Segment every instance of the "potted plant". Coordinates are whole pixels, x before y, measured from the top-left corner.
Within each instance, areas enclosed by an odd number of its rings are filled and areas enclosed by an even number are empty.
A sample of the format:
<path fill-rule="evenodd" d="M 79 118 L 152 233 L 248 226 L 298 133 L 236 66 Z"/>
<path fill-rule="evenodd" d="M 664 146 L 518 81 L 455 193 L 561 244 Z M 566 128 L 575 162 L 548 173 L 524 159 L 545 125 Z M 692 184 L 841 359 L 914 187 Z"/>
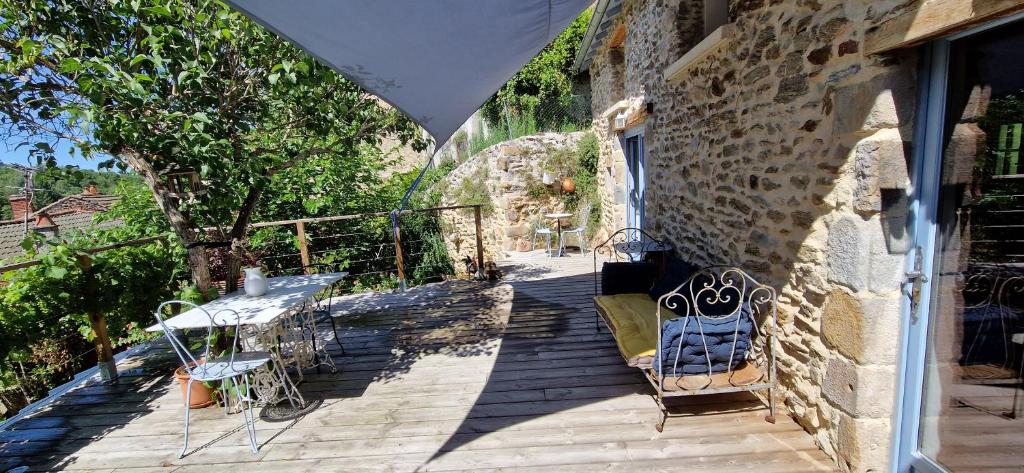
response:
<path fill-rule="evenodd" d="M 567 176 L 562 179 L 561 185 L 561 189 L 563 193 L 570 194 L 575 192 L 576 186 L 572 178 L 572 177 Z"/>
<path fill-rule="evenodd" d="M 214 388 L 208 385 L 204 382 L 195 382 L 191 383 L 191 397 L 188 397 L 188 382 L 190 378 L 189 372 L 185 366 L 179 366 L 174 373 L 174 377 L 178 380 L 182 393 L 184 399 L 189 399 L 190 403 L 189 407 L 193 409 L 204 408 L 214 404 Z"/>

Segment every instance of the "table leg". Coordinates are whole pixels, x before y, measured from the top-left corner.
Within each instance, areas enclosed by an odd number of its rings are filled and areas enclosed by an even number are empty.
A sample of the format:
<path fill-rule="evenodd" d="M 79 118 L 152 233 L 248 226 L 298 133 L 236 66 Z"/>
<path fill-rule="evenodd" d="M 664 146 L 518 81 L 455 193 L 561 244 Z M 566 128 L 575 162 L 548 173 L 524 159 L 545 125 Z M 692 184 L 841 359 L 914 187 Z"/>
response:
<path fill-rule="evenodd" d="M 562 233 L 561 218 L 556 219 L 556 223 L 558 238 L 558 257 L 564 256 L 564 246 Z"/>
<path fill-rule="evenodd" d="M 267 326 L 254 327 L 255 331 L 252 335 L 256 344 L 260 346 L 271 355 L 271 366 L 258 368 L 255 372 L 253 383 L 259 404 L 266 406 L 276 404 L 286 398 L 293 407 L 300 408 L 306 404 L 295 383 L 288 374 L 286 367 L 289 361 L 283 351 L 282 342 L 287 339 L 287 334 L 283 333 L 286 329 L 282 323 L 274 323 Z"/>
<path fill-rule="evenodd" d="M 307 331 L 310 335 L 310 342 L 312 350 L 312 363 L 316 368 L 319 374 L 321 365 L 329 365 L 332 373 L 337 372 L 337 368 L 333 359 L 327 351 L 324 343 L 317 344 L 317 336 L 316 311 L 312 308 L 304 312 L 302 320 L 303 324 L 301 331 L 304 335 Z"/>

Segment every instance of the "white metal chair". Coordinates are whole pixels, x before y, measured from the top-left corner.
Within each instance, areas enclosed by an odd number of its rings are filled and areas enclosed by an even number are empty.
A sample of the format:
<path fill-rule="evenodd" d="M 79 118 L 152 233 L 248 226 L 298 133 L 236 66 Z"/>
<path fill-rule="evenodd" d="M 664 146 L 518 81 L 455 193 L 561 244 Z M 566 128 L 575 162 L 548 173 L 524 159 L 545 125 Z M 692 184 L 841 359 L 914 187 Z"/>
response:
<path fill-rule="evenodd" d="M 532 224 L 533 226 L 533 235 L 531 241 L 531 251 L 535 250 L 536 242 L 538 236 L 544 236 L 546 243 L 546 251 L 549 257 L 552 257 L 551 239 L 555 232 L 545 224 L 542 216 L 545 211 L 540 211 L 534 215 Z"/>
<path fill-rule="evenodd" d="M 162 303 L 155 312 L 155 316 L 165 335 L 190 375 L 186 388 L 184 445 L 178 457 L 182 458 L 187 450 L 191 391 L 192 382 L 220 382 L 227 413 L 227 388 L 224 381 L 230 379 L 235 386 L 236 395 L 249 437 L 252 452 L 257 454 L 258 448 L 255 436 L 254 416 L 250 396 L 249 373 L 271 361 L 271 354 L 261 351 L 255 351 L 236 353 L 238 345 L 241 319 L 238 313 L 230 309 L 224 309 L 212 315 L 200 306 L 186 301 L 175 300 Z M 194 356 L 188 346 L 176 337 L 173 330 L 165 324 L 163 313 L 164 307 L 173 304 L 199 310 L 206 314 L 210 321 L 202 357 L 198 359 Z M 210 343 L 214 333 L 214 327 L 218 325 L 215 318 L 225 312 L 232 312 L 234 319 L 234 337 L 230 347 L 231 355 L 214 358 L 210 357 Z M 231 323 L 228 318 L 221 318 L 219 326 L 227 326 Z M 248 408 L 241 407 L 248 400 Z M 240 389 L 245 385 L 245 395 Z"/>
<path fill-rule="evenodd" d="M 564 254 L 566 239 L 566 235 L 571 234 L 577 237 L 581 254 L 586 254 L 586 246 L 584 242 L 587 225 L 588 224 L 591 210 L 591 206 L 588 202 L 580 210 L 579 219 L 577 222 L 578 226 L 574 228 L 562 230 L 562 235 L 559 242 L 559 254 Z"/>

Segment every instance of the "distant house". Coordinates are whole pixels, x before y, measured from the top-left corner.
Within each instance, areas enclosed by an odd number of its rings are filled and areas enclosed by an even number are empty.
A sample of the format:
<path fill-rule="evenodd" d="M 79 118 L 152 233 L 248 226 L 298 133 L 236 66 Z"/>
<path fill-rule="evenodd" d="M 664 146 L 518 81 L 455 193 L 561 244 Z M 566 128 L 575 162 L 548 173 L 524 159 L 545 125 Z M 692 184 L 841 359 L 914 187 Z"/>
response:
<path fill-rule="evenodd" d="M 117 225 L 117 220 L 95 224 L 92 219 L 96 213 L 108 211 L 119 197 L 99 193 L 95 185 L 90 185 L 80 194 L 64 197 L 38 210 L 33 210 L 27 195 L 13 195 L 9 197 L 14 219 L 0 221 L 0 264 L 24 254 L 21 244 L 28 232 L 38 232 L 58 237 L 73 231 L 87 231 L 94 228 L 103 228 Z"/>

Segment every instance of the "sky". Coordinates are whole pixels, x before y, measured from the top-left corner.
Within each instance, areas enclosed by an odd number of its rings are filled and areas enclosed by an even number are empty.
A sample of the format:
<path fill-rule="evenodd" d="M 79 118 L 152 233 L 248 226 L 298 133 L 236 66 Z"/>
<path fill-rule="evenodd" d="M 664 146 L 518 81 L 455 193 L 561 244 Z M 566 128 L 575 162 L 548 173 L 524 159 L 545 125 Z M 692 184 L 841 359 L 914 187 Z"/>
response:
<path fill-rule="evenodd" d="M 71 154 L 70 149 L 70 144 L 62 142 L 57 145 L 55 155 L 59 166 L 72 165 L 76 165 L 83 169 L 96 170 L 97 166 L 105 158 L 84 159 L 79 153 Z M 22 147 L 19 149 L 14 149 L 22 139 L 15 139 L 0 146 L 0 162 L 27 165 L 35 165 L 35 162 L 27 162 L 29 147 Z"/>

